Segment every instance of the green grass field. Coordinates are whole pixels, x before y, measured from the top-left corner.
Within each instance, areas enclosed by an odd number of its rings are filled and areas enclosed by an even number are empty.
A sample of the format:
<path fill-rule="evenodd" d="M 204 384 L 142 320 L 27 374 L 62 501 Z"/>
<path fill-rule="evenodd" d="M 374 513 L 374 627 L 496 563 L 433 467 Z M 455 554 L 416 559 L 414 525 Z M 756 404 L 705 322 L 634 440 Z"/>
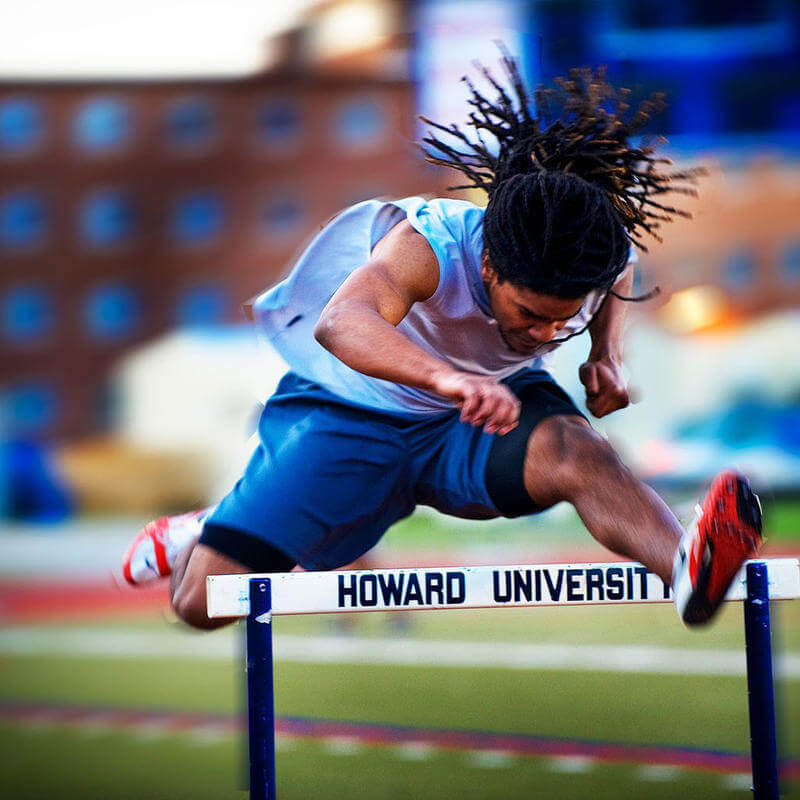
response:
<path fill-rule="evenodd" d="M 635 744 L 678 745 L 747 753 L 748 735 L 745 680 L 740 676 L 713 677 L 564 670 L 524 670 L 417 666 L 317 664 L 280 661 L 276 668 L 277 714 L 284 715 L 464 730 L 477 730 Z M 283 737 L 277 760 L 281 798 L 587 798 L 732 798 L 749 796 L 745 777 L 705 771 L 651 769 L 636 763 L 605 763 L 439 749 L 432 750 Z M 242 798 L 242 745 L 235 735 L 176 734 L 150 727 L 123 729 L 5 720 L 0 726 L 0 768 L 6 797 L 27 798 Z M 5 655 L 0 662 L 0 702 L 235 713 L 240 709 L 242 666 L 239 660 L 165 657 L 125 658 L 105 655 Z M 727 606 L 714 628 L 700 633 L 682 629 L 669 606 L 414 613 L 407 631 L 389 630 L 386 615 L 358 615 L 350 632 L 355 635 L 493 641 L 502 649 L 504 642 L 650 644 L 679 648 L 735 649 L 743 646 L 740 606 Z M 785 733 L 783 753 L 799 758 L 800 681 L 792 680 L 780 686 L 779 705 Z M 145 638 L 194 636 L 158 620 L 121 621 L 112 629 Z M 800 606 L 785 603 L 778 608 L 778 638 L 795 653 L 800 649 Z M 277 619 L 275 635 L 331 633 L 333 617 Z M 43 626 L 32 630 L 43 640 L 65 628 Z M 73 629 L 105 631 L 110 622 Z"/>

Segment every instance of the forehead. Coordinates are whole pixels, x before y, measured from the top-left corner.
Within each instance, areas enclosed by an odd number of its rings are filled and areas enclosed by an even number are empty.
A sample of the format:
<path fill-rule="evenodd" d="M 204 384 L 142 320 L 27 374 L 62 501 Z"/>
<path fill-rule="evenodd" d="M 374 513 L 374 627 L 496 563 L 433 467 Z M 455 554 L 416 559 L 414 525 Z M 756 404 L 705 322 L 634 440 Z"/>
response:
<path fill-rule="evenodd" d="M 536 315 L 555 320 L 567 319 L 578 313 L 582 307 L 586 296 L 572 299 L 565 299 L 541 293 L 522 287 L 517 287 L 506 281 L 504 285 L 507 298 L 520 305 Z"/>

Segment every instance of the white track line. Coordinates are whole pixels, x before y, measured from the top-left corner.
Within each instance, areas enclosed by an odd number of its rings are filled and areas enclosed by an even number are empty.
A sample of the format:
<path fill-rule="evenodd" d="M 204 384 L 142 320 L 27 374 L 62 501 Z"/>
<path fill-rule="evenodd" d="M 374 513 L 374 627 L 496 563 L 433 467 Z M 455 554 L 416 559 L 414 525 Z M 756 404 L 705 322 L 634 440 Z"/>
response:
<path fill-rule="evenodd" d="M 358 739 L 353 737 L 337 736 L 332 737 L 328 737 L 323 740 L 323 748 L 330 754 L 340 756 L 349 756 L 359 754 L 363 749 L 363 743 Z"/>
<path fill-rule="evenodd" d="M 681 775 L 682 770 L 678 767 L 667 765 L 643 765 L 635 771 L 635 777 L 641 780 L 651 782 L 667 782 L 675 780 Z"/>
<path fill-rule="evenodd" d="M 464 758 L 469 765 L 474 767 L 495 769 L 498 768 L 506 768 L 510 766 L 517 760 L 515 754 L 506 751 L 498 750 L 476 750 L 465 753 Z"/>
<path fill-rule="evenodd" d="M 710 650 L 639 645 L 597 645 L 445 640 L 325 635 L 298 636 L 277 634 L 274 639 L 276 660 L 305 663 L 379 664 L 387 665 L 536 670 L 546 669 L 687 675 L 745 675 L 745 650 Z M 181 630 L 147 631 L 97 628 L 55 629 L 31 626 L 0 630 L 0 655 L 45 655 L 81 658 L 165 658 L 201 660 L 240 660 L 242 651 L 236 631 L 197 635 Z M 789 679 L 800 679 L 800 653 L 790 652 L 776 660 L 776 675 Z"/>
<path fill-rule="evenodd" d="M 410 742 L 398 745 L 392 747 L 392 752 L 399 758 L 403 760 L 414 761 L 422 761 L 431 759 L 438 751 L 436 747 L 425 742 Z"/>
<path fill-rule="evenodd" d="M 721 777 L 722 786 L 727 789 L 738 791 L 749 790 L 752 786 L 752 776 L 748 773 L 732 773 Z"/>
<path fill-rule="evenodd" d="M 549 758 L 546 760 L 547 766 L 551 771 L 555 772 L 571 774 L 576 774 L 588 772 L 596 766 L 596 760 L 592 758 L 583 756 L 565 756 Z"/>

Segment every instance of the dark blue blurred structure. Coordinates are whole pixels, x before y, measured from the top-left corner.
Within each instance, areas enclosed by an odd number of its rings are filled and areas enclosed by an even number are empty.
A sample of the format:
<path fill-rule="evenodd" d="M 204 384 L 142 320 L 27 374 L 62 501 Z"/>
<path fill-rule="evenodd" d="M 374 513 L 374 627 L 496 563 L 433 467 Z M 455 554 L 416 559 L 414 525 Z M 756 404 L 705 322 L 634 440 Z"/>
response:
<path fill-rule="evenodd" d="M 39 523 L 51 523 L 63 520 L 75 510 L 75 500 L 59 474 L 47 450 L 42 446 L 30 441 L 0 441 L 0 518 Z"/>
<path fill-rule="evenodd" d="M 531 3 L 531 46 L 540 50 L 526 59 L 534 80 L 547 81 L 577 65 L 606 64 L 613 83 L 640 88 L 642 92 L 666 91 L 670 107 L 658 120 L 658 132 L 668 135 L 673 146 L 682 149 L 725 149 L 778 148 L 796 152 L 800 144 L 800 6 L 791 0 L 767 0 L 755 3 L 744 0 L 676 0 L 670 3 L 621 0 L 599 3 L 584 0 L 541 0 Z"/>

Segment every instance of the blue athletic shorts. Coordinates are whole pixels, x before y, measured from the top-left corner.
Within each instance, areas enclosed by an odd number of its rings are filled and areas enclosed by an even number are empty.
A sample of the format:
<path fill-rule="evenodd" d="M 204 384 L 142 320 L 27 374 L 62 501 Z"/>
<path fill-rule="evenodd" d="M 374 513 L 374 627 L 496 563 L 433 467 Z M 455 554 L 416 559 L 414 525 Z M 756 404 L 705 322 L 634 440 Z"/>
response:
<path fill-rule="evenodd" d="M 544 370 L 522 370 L 504 382 L 524 401 L 520 427 L 505 437 L 495 437 L 460 421 L 458 410 L 428 416 L 395 414 L 352 405 L 321 387 L 290 373 L 285 375 L 264 408 L 259 421 L 259 443 L 243 475 L 207 521 L 200 541 L 256 570 L 274 571 L 264 553 L 277 553 L 280 567 L 287 570 L 294 563 L 311 570 L 326 570 L 349 564 L 373 547 L 392 524 L 409 515 L 419 503 L 455 516 L 480 519 L 536 512 L 532 503 L 526 508 L 521 466 L 529 431 L 543 418 L 555 414 L 580 414 L 570 399 Z M 500 467 L 492 471 L 498 489 L 487 488 L 487 464 L 494 449 Z M 507 482 L 502 473 L 510 463 L 513 477 Z M 508 483 L 508 495 L 499 500 Z"/>

